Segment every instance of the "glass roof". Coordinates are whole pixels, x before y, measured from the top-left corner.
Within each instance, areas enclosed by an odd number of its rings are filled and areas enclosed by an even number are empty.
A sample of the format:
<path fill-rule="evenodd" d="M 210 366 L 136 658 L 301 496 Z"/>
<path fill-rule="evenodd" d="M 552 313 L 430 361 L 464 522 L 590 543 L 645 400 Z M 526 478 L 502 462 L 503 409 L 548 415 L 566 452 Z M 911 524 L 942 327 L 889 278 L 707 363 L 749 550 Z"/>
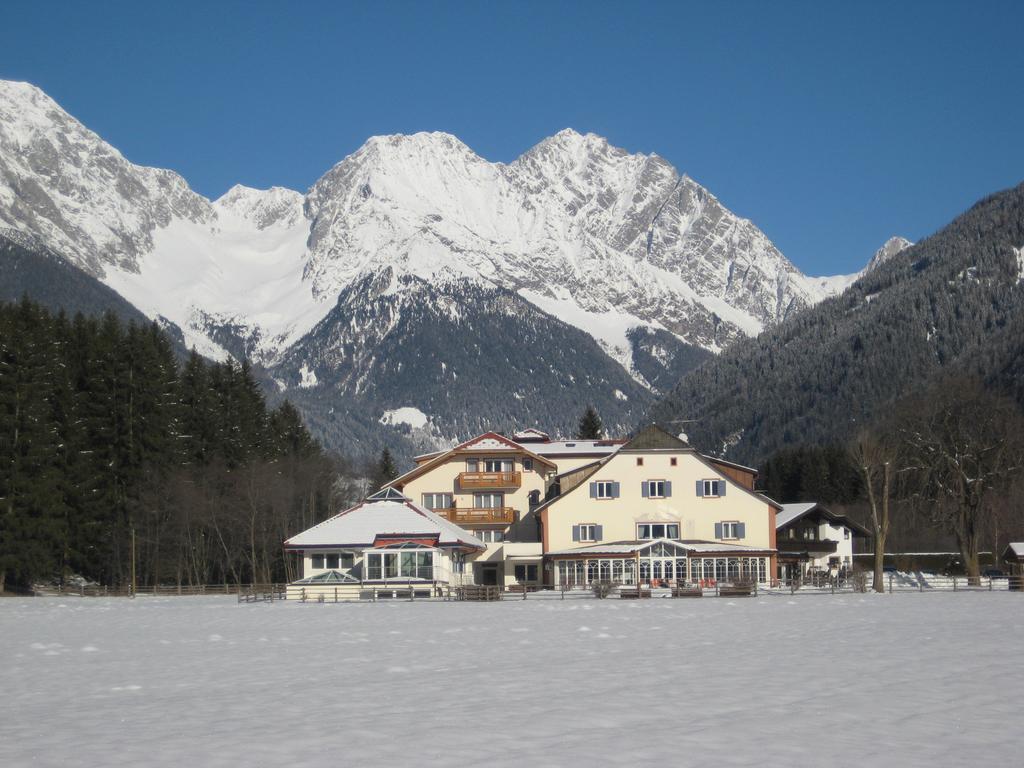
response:
<path fill-rule="evenodd" d="M 293 582 L 296 584 L 328 584 L 351 583 L 359 583 L 359 580 L 349 574 L 334 570 L 330 570 Z"/>

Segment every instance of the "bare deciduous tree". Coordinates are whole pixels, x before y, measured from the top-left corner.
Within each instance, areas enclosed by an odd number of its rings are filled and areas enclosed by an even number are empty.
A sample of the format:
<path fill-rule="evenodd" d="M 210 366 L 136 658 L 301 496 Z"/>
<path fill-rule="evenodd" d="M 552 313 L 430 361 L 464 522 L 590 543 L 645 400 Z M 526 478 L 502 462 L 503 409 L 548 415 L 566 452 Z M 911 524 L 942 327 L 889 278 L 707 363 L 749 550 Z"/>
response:
<path fill-rule="evenodd" d="M 880 433 L 864 429 L 859 433 L 851 446 L 851 455 L 862 475 L 868 500 L 874 552 L 874 561 L 872 590 L 884 593 L 884 552 L 890 528 L 890 502 L 892 490 L 892 480 L 898 453 L 893 441 Z"/>
<path fill-rule="evenodd" d="M 899 434 L 907 459 L 910 499 L 931 522 L 946 529 L 955 536 L 968 577 L 975 581 L 980 575 L 979 545 L 984 532 L 985 517 L 992 509 L 997 495 L 1024 466 L 1024 416 L 1015 402 L 987 392 L 977 381 L 957 379 L 946 381 L 926 394 L 905 401 L 901 410 Z"/>

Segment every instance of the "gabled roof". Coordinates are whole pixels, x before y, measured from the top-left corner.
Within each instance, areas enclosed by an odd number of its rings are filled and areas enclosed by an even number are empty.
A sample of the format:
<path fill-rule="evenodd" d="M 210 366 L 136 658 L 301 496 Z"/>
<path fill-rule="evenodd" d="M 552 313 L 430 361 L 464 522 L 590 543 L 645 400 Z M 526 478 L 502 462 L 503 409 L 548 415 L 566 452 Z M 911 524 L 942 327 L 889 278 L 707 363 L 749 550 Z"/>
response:
<path fill-rule="evenodd" d="M 386 488 L 362 502 L 284 541 L 285 549 L 337 547 L 370 547 L 380 536 L 406 536 L 412 539 L 437 539 L 438 546 L 474 549 L 484 549 L 486 545 L 474 535 L 428 510 L 415 504 L 392 488 Z"/>
<path fill-rule="evenodd" d="M 445 462 L 451 457 L 463 455 L 470 455 L 475 452 L 488 453 L 499 455 L 503 453 L 521 453 L 544 465 L 555 468 L 555 464 L 548 459 L 495 432 L 488 432 L 466 441 L 446 451 L 439 453 L 432 458 L 422 463 L 390 482 L 387 486 L 402 486 L 409 481 L 426 473 Z"/>
<path fill-rule="evenodd" d="M 1004 552 L 1003 557 L 1004 560 L 1008 560 L 1012 558 L 1024 560 L 1024 542 L 1010 542 Z"/>
<path fill-rule="evenodd" d="M 818 512 L 833 524 L 845 526 L 859 534 L 867 537 L 871 535 L 870 531 L 864 526 L 843 515 L 835 514 L 825 507 L 815 502 L 802 502 L 782 505 L 782 511 L 776 515 L 776 529 L 780 530 L 812 512 Z"/>
<path fill-rule="evenodd" d="M 633 435 L 620 450 L 624 451 L 661 450 L 692 451 L 691 446 L 686 441 L 674 436 L 655 424 L 643 428 Z"/>

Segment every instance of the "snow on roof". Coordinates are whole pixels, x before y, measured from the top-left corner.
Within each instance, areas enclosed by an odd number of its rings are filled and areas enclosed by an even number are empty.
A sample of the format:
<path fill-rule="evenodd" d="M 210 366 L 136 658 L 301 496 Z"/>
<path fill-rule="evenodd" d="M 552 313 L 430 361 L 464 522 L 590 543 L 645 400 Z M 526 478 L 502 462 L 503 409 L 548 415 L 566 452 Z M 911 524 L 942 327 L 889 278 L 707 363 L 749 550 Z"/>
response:
<path fill-rule="evenodd" d="M 528 428 L 523 430 L 518 431 L 513 434 L 513 439 L 518 442 L 532 440 L 534 441 L 539 440 L 545 441 L 549 440 L 549 434 L 534 428 Z"/>
<path fill-rule="evenodd" d="M 580 454 L 606 455 L 614 453 L 622 447 L 625 441 L 611 440 L 563 440 L 561 441 L 551 441 L 541 444 L 531 445 L 531 450 L 542 456 L 550 456 Z"/>
<path fill-rule="evenodd" d="M 1024 558 L 1024 542 L 1010 542 L 1007 547 L 1008 551 L 1012 552 L 1016 557 L 1020 558 Z"/>
<path fill-rule="evenodd" d="M 802 516 L 818 506 L 817 502 L 807 502 L 803 503 L 797 503 L 783 504 L 781 512 L 777 513 L 776 520 L 776 528 L 778 529 L 786 525 Z"/>
<path fill-rule="evenodd" d="M 547 553 L 554 556 L 607 554 L 610 555 L 633 555 L 658 543 L 668 544 L 676 548 L 699 554 L 710 553 L 747 553 L 775 551 L 768 548 L 762 548 L 743 545 L 691 540 L 681 541 L 663 538 L 654 540 L 611 542 L 568 549 Z"/>
<path fill-rule="evenodd" d="M 387 488 L 364 501 L 292 537 L 284 543 L 287 548 L 319 547 L 370 546 L 380 536 L 404 535 L 416 538 L 437 538 L 440 546 L 467 546 L 484 550 L 486 545 L 470 533 L 430 511 L 413 503 L 392 488 Z"/>

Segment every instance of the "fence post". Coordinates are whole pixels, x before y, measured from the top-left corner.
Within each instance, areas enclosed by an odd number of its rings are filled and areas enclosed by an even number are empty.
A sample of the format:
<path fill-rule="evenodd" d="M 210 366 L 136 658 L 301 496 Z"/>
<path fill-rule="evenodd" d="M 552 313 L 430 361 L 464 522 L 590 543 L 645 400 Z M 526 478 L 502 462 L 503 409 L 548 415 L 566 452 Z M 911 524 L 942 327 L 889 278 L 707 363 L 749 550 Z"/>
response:
<path fill-rule="evenodd" d="M 893 576 L 891 572 L 889 575 L 889 593 L 892 594 L 893 592 Z"/>
<path fill-rule="evenodd" d="M 954 575 L 953 580 L 953 590 L 954 592 L 958 591 L 957 579 Z"/>
<path fill-rule="evenodd" d="M 992 591 L 993 587 L 992 585 L 993 583 L 993 579 L 991 576 L 989 579 L 989 591 Z"/>

